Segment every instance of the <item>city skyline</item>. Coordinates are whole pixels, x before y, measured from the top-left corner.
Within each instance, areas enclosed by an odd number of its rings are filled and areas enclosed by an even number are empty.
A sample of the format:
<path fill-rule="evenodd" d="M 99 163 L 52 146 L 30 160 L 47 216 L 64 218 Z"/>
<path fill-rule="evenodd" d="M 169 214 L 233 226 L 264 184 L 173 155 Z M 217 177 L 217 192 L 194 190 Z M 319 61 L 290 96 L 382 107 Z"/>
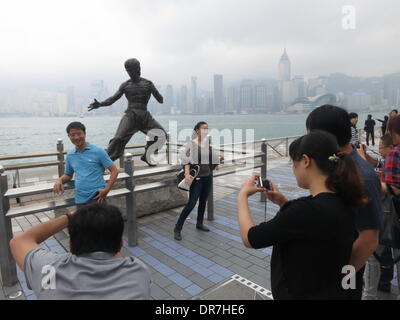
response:
<path fill-rule="evenodd" d="M 276 79 L 262 79 L 252 78 L 242 79 L 236 83 L 227 81 L 223 74 L 213 74 L 213 91 L 207 90 L 198 86 L 198 77 L 194 75 L 190 77 L 190 82 L 175 86 L 171 84 L 156 85 L 164 96 L 164 105 L 159 105 L 153 98 L 149 103 L 149 109 L 156 114 L 211 114 L 234 113 L 266 113 L 287 111 L 292 112 L 299 112 L 307 110 L 307 105 L 311 101 L 303 98 L 325 95 L 329 102 L 333 97 L 338 104 L 354 110 L 371 109 L 378 107 L 384 107 L 397 106 L 400 102 L 400 73 L 395 73 L 381 77 L 368 77 L 363 78 L 353 77 L 338 73 L 323 75 L 314 78 L 291 73 L 292 65 L 287 48 L 283 48 L 283 52 L 277 62 L 276 66 L 278 75 Z M 23 113 L 48 116 L 85 113 L 90 100 L 94 98 L 102 100 L 110 96 L 114 92 L 104 80 L 92 80 L 87 94 L 75 94 L 75 87 L 70 85 L 63 89 L 54 91 L 48 90 L 18 89 L 14 103 L 8 104 L 8 110 L 16 111 L 19 104 L 30 105 Z M 126 100 L 122 98 L 112 106 L 95 111 L 95 115 L 119 115 L 126 109 Z M 7 113 L 7 99 L 0 99 L 0 113 Z M 292 103 L 298 100 L 296 104 Z"/>

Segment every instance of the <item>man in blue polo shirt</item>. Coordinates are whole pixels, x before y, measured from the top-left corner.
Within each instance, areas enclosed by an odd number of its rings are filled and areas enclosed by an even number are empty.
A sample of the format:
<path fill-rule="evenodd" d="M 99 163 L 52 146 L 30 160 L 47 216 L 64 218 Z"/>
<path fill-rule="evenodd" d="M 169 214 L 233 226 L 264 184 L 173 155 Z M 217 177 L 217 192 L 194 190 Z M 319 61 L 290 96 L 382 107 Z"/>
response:
<path fill-rule="evenodd" d="M 64 190 L 63 184 L 70 181 L 75 173 L 75 201 L 77 205 L 82 205 L 98 201 L 103 202 L 111 189 L 118 175 L 118 170 L 106 152 L 101 148 L 86 142 L 86 130 L 84 125 L 79 122 L 73 122 L 68 125 L 66 130 L 71 141 L 76 147 L 67 154 L 65 170 L 64 174 L 55 182 L 53 190 L 58 194 L 62 193 Z M 108 184 L 106 185 L 103 175 L 106 168 L 110 171 L 111 175 Z"/>

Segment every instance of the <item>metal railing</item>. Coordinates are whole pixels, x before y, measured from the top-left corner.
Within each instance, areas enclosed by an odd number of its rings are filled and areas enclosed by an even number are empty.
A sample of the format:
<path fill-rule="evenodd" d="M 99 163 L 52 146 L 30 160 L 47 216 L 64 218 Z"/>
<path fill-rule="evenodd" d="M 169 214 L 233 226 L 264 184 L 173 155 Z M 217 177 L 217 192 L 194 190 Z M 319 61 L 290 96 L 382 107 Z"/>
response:
<path fill-rule="evenodd" d="M 53 188 L 53 184 L 49 184 L 37 185 L 12 189 L 8 189 L 7 177 L 6 170 L 0 166 L 0 264 L 2 280 L 5 286 L 12 286 L 17 282 L 16 265 L 10 250 L 9 243 L 13 236 L 11 219 L 17 217 L 63 208 L 67 207 L 74 206 L 75 202 L 73 198 L 55 201 L 51 201 L 45 200 L 39 203 L 28 205 L 10 207 L 10 200 L 15 198 L 52 192 Z M 124 172 L 119 174 L 117 180 L 125 179 L 125 188 L 116 189 L 112 189 L 107 197 L 113 197 L 124 196 L 126 203 L 128 246 L 136 246 L 138 240 L 137 211 L 136 194 L 139 193 L 158 189 L 176 184 L 176 177 L 174 174 L 171 180 L 163 180 L 158 182 L 139 185 L 135 185 L 135 179 L 143 177 L 154 176 L 167 173 L 175 173 L 182 169 L 182 165 L 173 165 L 134 171 L 134 163 L 132 154 L 125 154 Z M 257 163 L 254 161 L 252 165 L 216 173 L 212 171 L 211 175 L 213 180 L 214 178 L 249 170 L 261 168 L 261 176 L 265 180 L 267 171 L 267 144 L 264 138 L 261 142 L 261 152 L 255 153 L 251 156 L 247 155 L 236 160 L 241 160 L 261 158 L 261 162 Z M 213 182 L 207 204 L 207 220 L 214 220 L 214 201 Z M 74 183 L 66 184 L 66 189 L 74 189 Z M 265 198 L 261 197 L 261 201 L 265 201 Z M 108 175 L 105 180 L 109 179 Z"/>

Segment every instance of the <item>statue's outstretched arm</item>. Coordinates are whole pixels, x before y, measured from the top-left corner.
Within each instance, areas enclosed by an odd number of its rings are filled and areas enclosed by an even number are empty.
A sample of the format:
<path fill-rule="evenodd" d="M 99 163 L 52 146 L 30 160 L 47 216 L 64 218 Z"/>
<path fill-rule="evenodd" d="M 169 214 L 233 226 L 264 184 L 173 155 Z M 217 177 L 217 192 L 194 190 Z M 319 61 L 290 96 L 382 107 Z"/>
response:
<path fill-rule="evenodd" d="M 151 92 L 155 99 L 161 104 L 163 103 L 163 96 L 162 96 L 154 85 L 155 84 L 151 83 Z"/>
<path fill-rule="evenodd" d="M 119 99 L 120 99 L 123 94 L 123 85 L 121 85 L 117 92 L 112 96 L 101 102 L 100 102 L 95 99 L 94 98 L 94 102 L 89 105 L 88 110 L 89 111 L 90 111 L 97 108 L 111 105 Z"/>

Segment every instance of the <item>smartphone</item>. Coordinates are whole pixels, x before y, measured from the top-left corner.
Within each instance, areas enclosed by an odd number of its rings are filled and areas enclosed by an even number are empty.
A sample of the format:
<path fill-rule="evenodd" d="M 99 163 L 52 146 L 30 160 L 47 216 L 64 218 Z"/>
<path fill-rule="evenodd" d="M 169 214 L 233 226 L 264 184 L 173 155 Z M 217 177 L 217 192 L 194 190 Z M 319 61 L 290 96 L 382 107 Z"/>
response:
<path fill-rule="evenodd" d="M 258 177 L 257 185 L 259 188 L 263 188 L 267 190 L 272 190 L 271 186 L 270 181 L 266 179 L 264 180 L 260 177 Z"/>

